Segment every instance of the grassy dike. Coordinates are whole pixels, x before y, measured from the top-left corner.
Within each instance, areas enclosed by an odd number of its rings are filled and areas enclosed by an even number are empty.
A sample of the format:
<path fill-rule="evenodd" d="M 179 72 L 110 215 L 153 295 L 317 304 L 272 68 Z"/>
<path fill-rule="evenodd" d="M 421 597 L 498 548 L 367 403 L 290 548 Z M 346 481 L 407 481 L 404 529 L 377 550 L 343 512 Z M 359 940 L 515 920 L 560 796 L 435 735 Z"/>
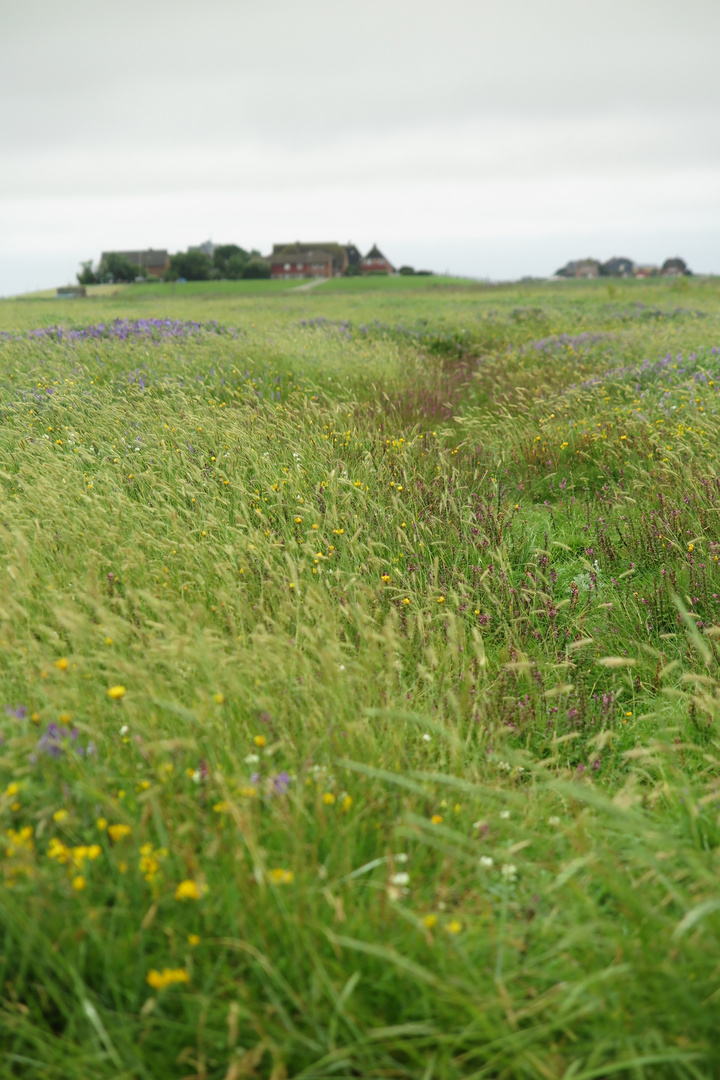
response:
<path fill-rule="evenodd" d="M 487 286 L 440 279 L 331 283 L 307 293 L 132 287 L 114 297 L 0 302 L 0 1075 L 26 1080 L 394 1077 L 421 1080 L 488 1078 L 714 1077 L 718 1075 L 720 764 L 720 287 L 715 280 Z"/>

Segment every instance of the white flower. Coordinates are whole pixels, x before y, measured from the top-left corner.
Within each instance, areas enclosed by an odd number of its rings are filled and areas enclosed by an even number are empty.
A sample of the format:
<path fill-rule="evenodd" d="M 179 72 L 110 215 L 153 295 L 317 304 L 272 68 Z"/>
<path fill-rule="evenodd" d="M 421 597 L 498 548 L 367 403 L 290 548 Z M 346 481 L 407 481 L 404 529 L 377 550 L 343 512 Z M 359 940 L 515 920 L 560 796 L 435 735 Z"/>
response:
<path fill-rule="evenodd" d="M 402 864 L 406 864 L 409 860 L 409 856 L 405 853 L 399 853 L 394 856 L 395 861 Z"/>
<path fill-rule="evenodd" d="M 254 764 L 258 763 L 260 759 L 258 754 L 252 753 L 247 755 L 244 760 L 246 764 Z"/>
<path fill-rule="evenodd" d="M 488 856 L 482 856 L 479 861 L 480 866 L 486 869 L 490 869 L 494 864 L 494 859 Z"/>
<path fill-rule="evenodd" d="M 129 733 L 129 729 L 128 725 L 122 725 L 119 732 L 121 736 L 125 736 Z"/>
<path fill-rule="evenodd" d="M 199 770 L 195 770 L 192 775 L 192 779 L 194 783 L 199 783 L 201 779 L 201 774 Z"/>
<path fill-rule="evenodd" d="M 504 810 L 500 812 L 499 817 L 502 819 L 506 820 L 510 818 L 510 811 L 508 810 Z"/>
<path fill-rule="evenodd" d="M 503 864 L 501 868 L 501 873 L 504 879 L 508 882 L 513 882 L 517 880 L 517 867 L 513 864 Z"/>
<path fill-rule="evenodd" d="M 548 824 L 552 826 L 558 826 L 560 823 L 560 818 L 557 816 L 552 816 L 548 818 Z"/>
<path fill-rule="evenodd" d="M 346 670 L 345 669 L 345 665 L 344 664 L 340 664 L 339 666 L 339 670 L 342 671 Z"/>
<path fill-rule="evenodd" d="M 510 772 L 511 770 L 511 766 L 508 762 L 500 761 L 497 766 L 501 771 Z"/>
<path fill-rule="evenodd" d="M 426 732 L 422 736 L 423 741 L 427 743 L 431 742 L 431 738 L 430 734 Z"/>
<path fill-rule="evenodd" d="M 410 875 L 406 872 L 397 872 L 390 879 L 390 884 L 397 886 L 404 887 L 408 885 L 410 881 Z"/>

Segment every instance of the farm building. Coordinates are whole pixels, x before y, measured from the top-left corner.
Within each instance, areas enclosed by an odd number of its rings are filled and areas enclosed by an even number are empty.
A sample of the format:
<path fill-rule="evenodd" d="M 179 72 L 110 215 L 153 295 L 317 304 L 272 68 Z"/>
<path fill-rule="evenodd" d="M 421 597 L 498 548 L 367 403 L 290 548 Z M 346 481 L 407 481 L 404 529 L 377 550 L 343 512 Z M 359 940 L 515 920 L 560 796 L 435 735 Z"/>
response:
<path fill-rule="evenodd" d="M 634 261 L 626 257 L 614 257 L 601 264 L 600 269 L 601 276 L 614 277 L 633 277 L 635 268 Z"/>
<path fill-rule="evenodd" d="M 363 273 L 394 273 L 394 268 L 387 258 L 382 254 L 377 245 L 373 245 L 369 252 L 362 259 L 360 265 Z"/>
<path fill-rule="evenodd" d="M 149 249 L 144 251 L 125 251 L 103 252 L 100 261 L 100 265 L 106 262 L 109 255 L 118 255 L 127 259 L 132 265 L 137 266 L 139 271 L 143 271 L 150 276 L 161 277 L 170 264 L 170 260 L 167 250 L 159 250 Z"/>
<path fill-rule="evenodd" d="M 687 275 L 691 273 L 688 269 L 686 262 L 682 259 L 678 257 L 669 258 L 662 264 L 661 273 L 664 276 L 678 276 Z"/>
<path fill-rule="evenodd" d="M 598 260 L 590 258 L 570 261 L 562 268 L 556 272 L 556 276 L 566 278 L 597 278 L 600 274 L 600 264 Z"/>
<path fill-rule="evenodd" d="M 347 247 L 333 242 L 325 242 L 305 243 L 298 241 L 294 243 L 275 244 L 269 258 L 272 278 L 305 278 L 338 276 L 344 273 L 350 263 Z"/>

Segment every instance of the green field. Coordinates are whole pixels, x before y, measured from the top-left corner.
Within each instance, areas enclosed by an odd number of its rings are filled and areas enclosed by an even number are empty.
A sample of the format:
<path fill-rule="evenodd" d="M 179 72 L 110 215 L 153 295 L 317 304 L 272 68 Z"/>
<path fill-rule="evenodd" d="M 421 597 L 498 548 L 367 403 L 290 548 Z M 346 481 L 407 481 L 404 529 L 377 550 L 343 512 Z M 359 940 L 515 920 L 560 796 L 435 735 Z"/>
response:
<path fill-rule="evenodd" d="M 439 277 L 334 281 L 299 294 L 270 282 L 131 287 L 114 297 L 0 301 L 0 735 L 0 1076 L 33 1080 L 276 1080 L 389 1077 L 403 1080 L 717 1078 L 720 1068 L 720 280 L 714 279 L 488 286 Z"/>

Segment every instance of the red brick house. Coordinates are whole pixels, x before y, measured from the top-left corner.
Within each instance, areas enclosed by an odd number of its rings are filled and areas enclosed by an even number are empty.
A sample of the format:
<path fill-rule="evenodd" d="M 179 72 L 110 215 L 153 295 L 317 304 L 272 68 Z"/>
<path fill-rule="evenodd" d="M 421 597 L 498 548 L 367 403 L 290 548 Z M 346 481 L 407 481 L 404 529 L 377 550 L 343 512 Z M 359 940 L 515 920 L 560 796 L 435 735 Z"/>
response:
<path fill-rule="evenodd" d="M 375 244 L 362 259 L 360 264 L 362 273 L 386 273 L 391 274 L 395 272 L 393 265 L 392 265 Z"/>
<path fill-rule="evenodd" d="M 344 273 L 350 262 L 347 248 L 339 244 L 330 242 L 303 243 L 299 241 L 291 244 L 274 244 L 272 253 L 268 258 L 271 268 L 271 279 L 293 279 L 340 276 Z"/>

